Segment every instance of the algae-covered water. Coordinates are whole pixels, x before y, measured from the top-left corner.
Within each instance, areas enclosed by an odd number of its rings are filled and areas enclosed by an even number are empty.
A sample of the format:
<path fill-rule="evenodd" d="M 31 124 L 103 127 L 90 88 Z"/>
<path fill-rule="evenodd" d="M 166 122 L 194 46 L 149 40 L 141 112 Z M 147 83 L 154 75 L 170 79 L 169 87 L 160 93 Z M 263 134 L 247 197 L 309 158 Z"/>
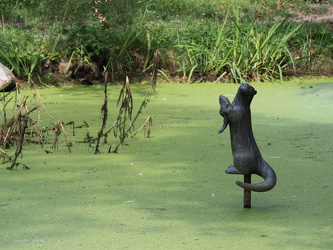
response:
<path fill-rule="evenodd" d="M 107 154 L 109 144 L 101 147 L 102 154 L 94 155 L 93 148 L 81 142 L 88 131 L 94 137 L 101 125 L 99 110 L 103 102 L 103 87 L 71 87 L 39 90 L 46 108 L 55 119 L 74 122 L 79 125 L 86 121 L 90 127 L 77 130 L 74 137 L 67 131 L 69 139 L 73 145 L 71 154 L 63 143 L 55 153 L 49 153 L 51 145 L 40 146 L 32 145 L 24 147 L 22 163 L 29 166 L 30 170 L 19 169 L 12 171 L 6 170 L 3 164 L 0 170 L 0 249 L 230 249 L 332 249 L 333 241 L 333 183 L 332 137 L 333 125 L 333 80 L 322 80 L 317 82 L 259 83 L 251 84 L 258 92 L 252 103 L 252 121 L 255 138 L 263 156 L 277 173 L 278 183 L 274 189 L 265 193 L 252 193 L 252 209 L 243 209 L 243 190 L 235 184 L 242 176 L 224 174 L 225 170 L 232 162 L 228 129 L 218 136 L 223 119 L 219 114 L 218 96 L 222 94 L 233 99 L 239 85 L 233 84 L 160 84 L 151 96 L 147 107 L 141 115 L 136 128 L 150 115 L 153 120 L 151 138 L 145 138 L 142 131 L 135 138 L 125 141 L 130 145 L 121 147 L 118 154 Z M 115 105 L 120 87 L 113 85 L 110 89 L 110 117 L 116 117 Z M 146 89 L 146 85 L 132 85 L 136 110 L 140 104 Z M 41 118 L 45 124 L 51 121 L 45 113 Z M 252 182 L 259 182 L 261 178 L 252 178 Z M 109 138 L 110 144 L 116 143 L 115 139 Z M 24 90 L 21 95 L 32 93 Z"/>

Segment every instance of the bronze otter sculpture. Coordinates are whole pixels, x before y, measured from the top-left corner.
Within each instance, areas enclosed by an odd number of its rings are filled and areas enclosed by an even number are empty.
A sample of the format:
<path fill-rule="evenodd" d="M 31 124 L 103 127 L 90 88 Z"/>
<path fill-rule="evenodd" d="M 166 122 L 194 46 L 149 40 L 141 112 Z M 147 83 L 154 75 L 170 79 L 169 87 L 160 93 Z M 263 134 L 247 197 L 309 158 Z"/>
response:
<path fill-rule="evenodd" d="M 243 83 L 239 88 L 237 93 L 232 103 L 225 97 L 221 95 L 219 98 L 220 108 L 220 115 L 224 117 L 224 122 L 222 127 L 218 133 L 222 133 L 229 124 L 230 131 L 231 146 L 234 165 L 231 165 L 225 172 L 229 174 L 238 174 L 247 175 L 256 174 L 262 177 L 264 181 L 256 184 L 246 183 L 240 181 L 236 181 L 236 184 L 245 189 L 258 192 L 263 192 L 271 190 L 276 185 L 276 175 L 274 171 L 268 163 L 263 158 L 256 143 L 252 130 L 250 105 L 254 96 L 257 92 L 253 87 L 246 83 Z"/>

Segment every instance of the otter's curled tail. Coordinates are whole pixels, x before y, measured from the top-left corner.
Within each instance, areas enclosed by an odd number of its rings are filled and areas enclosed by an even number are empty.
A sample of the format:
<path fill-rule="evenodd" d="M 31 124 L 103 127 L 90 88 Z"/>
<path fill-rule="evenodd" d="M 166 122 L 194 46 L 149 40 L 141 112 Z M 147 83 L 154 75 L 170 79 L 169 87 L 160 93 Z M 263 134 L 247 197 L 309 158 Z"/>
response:
<path fill-rule="evenodd" d="M 264 178 L 264 181 L 260 183 L 255 184 L 240 182 L 242 181 L 236 181 L 236 184 L 245 189 L 257 192 L 263 192 L 271 190 L 276 184 L 277 179 L 276 176 L 275 172 L 270 166 L 267 162 L 263 161 L 262 165 L 260 169 L 257 174 Z"/>

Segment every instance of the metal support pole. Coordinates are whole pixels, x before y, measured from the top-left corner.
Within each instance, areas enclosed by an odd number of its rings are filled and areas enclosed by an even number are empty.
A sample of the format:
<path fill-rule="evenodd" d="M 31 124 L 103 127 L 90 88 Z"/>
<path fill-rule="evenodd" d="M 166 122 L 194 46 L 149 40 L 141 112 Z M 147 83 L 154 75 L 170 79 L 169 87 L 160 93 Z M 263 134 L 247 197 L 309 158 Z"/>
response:
<path fill-rule="evenodd" d="M 244 208 L 251 208 L 251 191 L 246 189 L 244 189 Z M 251 174 L 246 174 L 248 175 L 244 175 L 244 183 L 251 183 Z"/>

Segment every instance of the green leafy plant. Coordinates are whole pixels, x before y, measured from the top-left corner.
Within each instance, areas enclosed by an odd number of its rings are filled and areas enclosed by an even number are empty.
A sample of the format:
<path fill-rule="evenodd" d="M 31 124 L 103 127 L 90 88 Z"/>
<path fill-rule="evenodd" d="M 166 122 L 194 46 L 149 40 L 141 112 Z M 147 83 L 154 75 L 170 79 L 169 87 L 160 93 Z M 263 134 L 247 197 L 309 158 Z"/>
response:
<path fill-rule="evenodd" d="M 42 50 L 45 40 L 45 36 L 37 36 L 37 37 L 30 32 L 21 32 L 21 35 L 18 30 L 12 29 L 6 29 L 1 35 L 2 42 L 2 46 L 0 49 L 0 53 L 5 60 L 5 63 L 10 65 L 15 74 L 19 77 L 27 77 L 29 83 L 32 75 L 35 71 L 36 72 L 42 73 L 42 61 L 46 58 Z"/>
<path fill-rule="evenodd" d="M 234 15 L 228 15 L 220 25 L 218 21 L 209 28 L 202 29 L 209 31 L 198 40 L 193 39 L 188 43 L 179 35 L 177 47 L 180 54 L 183 76 L 189 81 L 195 74 L 202 75 L 211 76 L 213 79 L 222 75 L 229 77 L 236 82 L 247 80 L 268 80 L 274 78 L 278 78 L 282 79 L 282 69 L 289 64 L 293 64 L 294 60 L 288 48 L 288 43 L 302 25 L 292 25 L 292 23 L 284 21 L 274 24 L 270 27 L 257 25 L 255 21 L 244 23 L 240 23 L 240 14 L 236 8 Z M 201 28 L 199 24 L 198 31 Z"/>
<path fill-rule="evenodd" d="M 181 77 L 181 81 L 203 81 L 207 80 L 220 81 L 265 80 L 281 79 L 285 71 L 319 71 L 324 65 L 326 73 L 332 70 L 330 66 L 333 60 L 330 56 L 332 52 L 331 30 L 327 24 L 310 23 L 302 26 L 292 21 L 295 13 L 316 13 L 324 4 L 313 1 L 294 0 L 290 2 L 250 0 L 234 1 L 200 0 L 158 1 L 144 0 L 83 1 L 79 2 L 65 0 L 19 1 L 1 1 L 2 27 L 0 53 L 0 60 L 11 68 L 18 77 L 29 82 L 42 78 L 41 75 L 56 74 L 58 65 L 61 60 L 68 62 L 79 58 L 79 62 L 102 72 L 105 68 L 119 79 L 130 73 L 150 75 L 152 72 L 154 52 L 158 50 L 161 56 L 158 72 L 166 78 L 177 75 Z M 324 64 L 325 57 L 329 59 L 329 63 Z M 332 0 L 324 2 L 331 5 Z"/>

